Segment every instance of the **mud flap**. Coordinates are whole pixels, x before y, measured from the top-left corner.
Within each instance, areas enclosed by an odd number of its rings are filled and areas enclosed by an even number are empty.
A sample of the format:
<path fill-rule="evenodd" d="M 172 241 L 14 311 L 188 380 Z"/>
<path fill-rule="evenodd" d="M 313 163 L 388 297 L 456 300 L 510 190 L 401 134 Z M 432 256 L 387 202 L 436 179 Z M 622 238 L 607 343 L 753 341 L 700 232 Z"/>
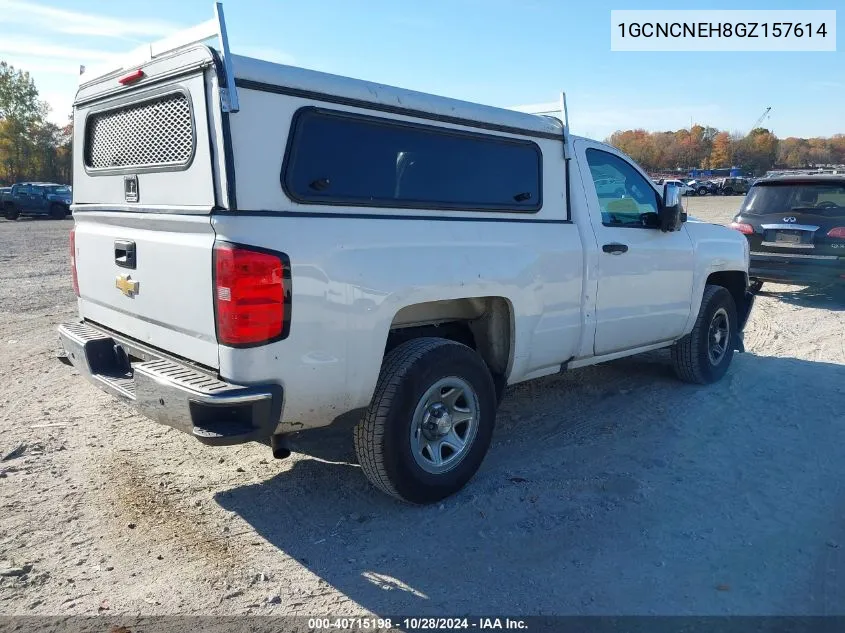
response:
<path fill-rule="evenodd" d="M 735 351 L 739 353 L 745 353 L 744 336 L 744 332 L 739 332 L 735 338 Z"/>

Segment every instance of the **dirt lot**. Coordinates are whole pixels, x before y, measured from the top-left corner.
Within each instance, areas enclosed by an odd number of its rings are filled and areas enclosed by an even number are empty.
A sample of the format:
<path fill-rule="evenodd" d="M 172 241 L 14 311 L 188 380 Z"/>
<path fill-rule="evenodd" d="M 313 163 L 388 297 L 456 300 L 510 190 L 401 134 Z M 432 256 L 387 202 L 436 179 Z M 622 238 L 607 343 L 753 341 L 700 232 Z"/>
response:
<path fill-rule="evenodd" d="M 491 451 L 479 474 L 463 492 L 439 506 L 419 508 L 398 504 L 369 487 L 354 460 L 347 435 L 326 436 L 286 461 L 274 461 L 264 445 L 214 449 L 143 419 L 54 360 L 55 325 L 76 315 L 66 262 L 69 221 L 0 221 L 0 456 L 24 444 L 24 454 L 0 462 L 0 614 L 191 613 L 234 614 L 437 614 L 845 614 L 845 414 L 845 294 L 769 284 L 760 296 L 747 331 L 748 354 L 739 355 L 725 380 L 708 388 L 685 385 L 673 379 L 663 353 L 630 359 L 512 387 L 501 409 Z M 690 212 L 714 221 L 728 222 L 740 198 L 690 199 Z"/>

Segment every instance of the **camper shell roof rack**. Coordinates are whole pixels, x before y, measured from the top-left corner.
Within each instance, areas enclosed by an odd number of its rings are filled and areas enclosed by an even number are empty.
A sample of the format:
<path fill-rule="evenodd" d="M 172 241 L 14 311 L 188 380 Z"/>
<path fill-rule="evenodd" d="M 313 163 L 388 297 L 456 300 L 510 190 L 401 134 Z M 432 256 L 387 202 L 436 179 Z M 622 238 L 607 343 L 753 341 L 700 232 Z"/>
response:
<path fill-rule="evenodd" d="M 224 66 L 225 78 L 225 86 L 220 87 L 220 94 L 223 111 L 233 113 L 239 111 L 239 102 L 225 22 L 222 3 L 217 1 L 214 5 L 214 18 L 158 41 L 146 44 L 125 55 L 115 57 L 112 61 L 90 69 L 82 67 L 78 84 L 82 88 L 100 80 L 133 70 L 158 58 L 201 43 L 207 43 L 208 39 L 216 38 L 217 44 L 211 47 L 216 49 Z"/>

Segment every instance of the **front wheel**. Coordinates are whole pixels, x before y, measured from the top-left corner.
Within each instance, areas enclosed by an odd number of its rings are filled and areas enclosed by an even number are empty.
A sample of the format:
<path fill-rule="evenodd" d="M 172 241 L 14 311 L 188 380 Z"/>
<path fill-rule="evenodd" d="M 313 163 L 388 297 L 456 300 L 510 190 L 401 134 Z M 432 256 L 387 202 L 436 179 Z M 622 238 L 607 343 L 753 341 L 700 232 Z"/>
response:
<path fill-rule="evenodd" d="M 672 362 L 677 376 L 682 380 L 690 383 L 705 384 L 716 382 L 724 376 L 731 362 L 739 335 L 738 321 L 734 299 L 730 292 L 722 286 L 706 285 L 699 313 L 692 331 L 676 343 L 671 350 Z"/>
<path fill-rule="evenodd" d="M 762 288 L 764 282 L 759 279 L 753 278 L 749 280 L 748 290 L 755 294 L 759 292 Z"/>
<path fill-rule="evenodd" d="M 4 217 L 8 220 L 13 221 L 18 219 L 19 213 L 17 209 L 11 205 L 7 205 L 4 211 Z"/>
<path fill-rule="evenodd" d="M 439 338 L 421 338 L 408 341 L 395 348 L 385 357 L 372 401 L 364 417 L 355 428 L 354 439 L 355 449 L 362 469 L 371 483 L 384 492 L 408 502 L 420 504 L 436 502 L 460 490 L 477 471 L 489 447 L 494 426 L 497 402 L 494 381 L 483 359 L 471 348 L 456 342 Z"/>
<path fill-rule="evenodd" d="M 708 190 L 704 187 L 702 187 L 697 190 L 698 195 L 703 196 L 707 194 L 708 192 Z"/>

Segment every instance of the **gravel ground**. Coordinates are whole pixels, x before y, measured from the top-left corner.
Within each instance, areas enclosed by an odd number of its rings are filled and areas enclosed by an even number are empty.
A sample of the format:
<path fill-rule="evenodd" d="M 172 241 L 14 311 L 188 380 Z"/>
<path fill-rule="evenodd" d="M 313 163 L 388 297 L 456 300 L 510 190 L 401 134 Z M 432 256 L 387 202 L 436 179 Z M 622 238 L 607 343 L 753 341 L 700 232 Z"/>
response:
<path fill-rule="evenodd" d="M 71 221 L 0 221 L 0 456 L 21 449 L 0 463 L 0 614 L 434 614 L 845 614 L 845 461 L 840 450 L 845 440 L 845 295 L 838 291 L 766 285 L 747 328 L 748 353 L 737 356 L 726 379 L 708 388 L 677 383 L 662 353 L 629 359 L 515 386 L 503 402 L 490 454 L 470 486 L 438 507 L 407 507 L 370 488 L 353 458 L 348 434 L 324 434 L 284 461 L 273 461 L 267 447 L 207 448 L 187 436 L 149 422 L 54 360 L 55 325 L 76 315 L 67 266 L 67 236 Z M 712 221 L 728 222 L 740 198 L 692 198 L 689 211 Z"/>

